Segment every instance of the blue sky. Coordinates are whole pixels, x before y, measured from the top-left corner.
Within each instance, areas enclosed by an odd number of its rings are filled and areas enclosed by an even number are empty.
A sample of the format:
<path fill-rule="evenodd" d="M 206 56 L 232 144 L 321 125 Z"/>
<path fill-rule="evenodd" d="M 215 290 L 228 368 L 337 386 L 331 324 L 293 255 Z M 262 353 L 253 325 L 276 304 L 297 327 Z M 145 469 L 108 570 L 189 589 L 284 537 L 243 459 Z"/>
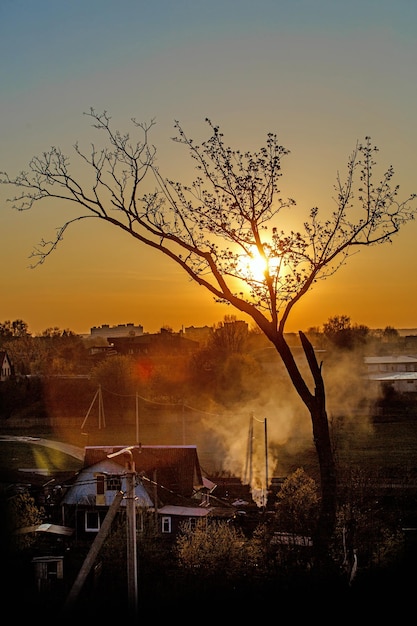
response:
<path fill-rule="evenodd" d="M 57 144 L 70 153 L 75 141 L 88 143 L 94 135 L 83 113 L 91 107 L 108 111 L 122 131 L 133 116 L 139 120 L 156 119 L 155 140 L 168 175 L 182 176 L 186 167 L 170 143 L 175 118 L 193 135 L 200 139 L 206 131 L 205 116 L 219 124 L 230 144 L 243 150 L 260 147 L 271 130 L 290 151 L 283 182 L 285 189 L 303 207 L 330 205 L 337 169 L 343 169 L 356 142 L 369 134 L 380 148 L 381 168 L 393 163 L 404 196 L 417 190 L 415 148 L 417 137 L 415 106 L 417 95 L 417 4 L 413 1 L 266 1 L 135 1 L 84 0 L 60 1 L 1 0 L 0 7 L 0 169 L 13 175 L 25 167 L 32 156 Z M 166 323 L 178 331 L 181 326 L 215 323 L 231 312 L 214 304 L 174 268 L 108 229 L 79 228 L 67 235 L 60 249 L 40 269 L 27 269 L 31 248 L 63 222 L 59 207 L 38 208 L 24 214 L 13 212 L 6 200 L 11 191 L 3 186 L 0 191 L 1 258 L 3 271 L 0 281 L 3 299 L 0 320 L 23 318 L 34 333 L 53 325 L 85 333 L 94 325 L 132 322 L 153 333 Z M 348 314 L 354 322 L 376 326 L 417 327 L 415 299 L 417 260 L 414 249 L 417 231 L 413 223 L 389 247 L 369 250 L 355 258 L 332 279 L 321 284 L 295 312 L 294 329 L 323 324 L 331 315 Z"/>

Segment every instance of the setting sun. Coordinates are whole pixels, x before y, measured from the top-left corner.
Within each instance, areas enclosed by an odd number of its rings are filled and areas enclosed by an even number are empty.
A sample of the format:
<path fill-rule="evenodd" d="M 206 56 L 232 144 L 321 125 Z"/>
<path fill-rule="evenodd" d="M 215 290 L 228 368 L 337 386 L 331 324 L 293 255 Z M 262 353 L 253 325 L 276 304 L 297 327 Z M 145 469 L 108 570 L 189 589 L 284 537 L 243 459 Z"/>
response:
<path fill-rule="evenodd" d="M 252 255 L 242 256 L 240 260 L 239 267 L 240 272 L 243 278 L 254 280 L 261 282 L 265 279 L 265 272 L 268 266 L 267 260 L 258 253 L 258 251 L 256 251 L 251 254 Z"/>

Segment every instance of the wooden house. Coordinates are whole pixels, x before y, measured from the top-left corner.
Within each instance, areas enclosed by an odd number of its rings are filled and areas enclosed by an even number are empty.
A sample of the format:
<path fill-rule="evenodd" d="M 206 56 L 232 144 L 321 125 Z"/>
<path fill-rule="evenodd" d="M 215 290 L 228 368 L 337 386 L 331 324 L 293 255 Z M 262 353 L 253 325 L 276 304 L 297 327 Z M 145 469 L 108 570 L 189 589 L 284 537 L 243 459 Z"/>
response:
<path fill-rule="evenodd" d="M 195 525 L 199 519 L 233 518 L 236 512 L 235 508 L 212 496 L 204 481 L 199 463 L 196 446 L 138 445 L 132 446 L 86 446 L 83 467 L 66 490 L 61 502 L 62 523 L 66 526 L 75 527 L 77 539 L 93 539 L 98 532 L 115 497 L 118 492 L 127 493 L 127 472 L 133 469 L 135 477 L 136 520 L 138 533 L 143 531 L 150 519 L 157 522 L 158 533 L 168 538 L 175 538 L 182 522 L 186 522 Z M 120 506 L 121 512 L 125 511 L 126 499 L 122 498 Z"/>
<path fill-rule="evenodd" d="M 13 365 L 11 360 L 8 354 L 5 350 L 0 350 L 0 382 L 4 382 L 8 380 L 12 377 L 13 373 Z"/>

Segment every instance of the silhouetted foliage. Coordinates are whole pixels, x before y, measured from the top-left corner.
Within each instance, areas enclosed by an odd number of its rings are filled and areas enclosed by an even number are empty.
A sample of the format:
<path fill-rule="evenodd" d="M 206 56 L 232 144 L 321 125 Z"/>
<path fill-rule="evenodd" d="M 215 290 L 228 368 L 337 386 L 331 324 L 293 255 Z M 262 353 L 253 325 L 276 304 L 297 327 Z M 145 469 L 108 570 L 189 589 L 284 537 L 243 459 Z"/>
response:
<path fill-rule="evenodd" d="M 293 535 L 301 534 L 311 536 L 317 523 L 319 498 L 319 492 L 316 483 L 311 477 L 307 475 L 303 468 L 298 468 L 296 471 L 286 478 L 277 494 L 274 519 L 276 527 Z"/>
<path fill-rule="evenodd" d="M 15 339 L 27 336 L 29 332 L 27 323 L 20 319 L 12 321 L 8 320 L 0 324 L 0 347 L 2 347 L 5 342 Z"/>
<path fill-rule="evenodd" d="M 352 350 L 357 347 L 365 344 L 368 338 L 370 330 L 367 326 L 356 324 L 352 325 L 349 317 L 345 315 L 331 317 L 323 326 L 323 332 L 326 338 L 335 346 L 340 349 L 345 349 Z"/>
<path fill-rule="evenodd" d="M 14 550 L 25 550 L 32 546 L 36 543 L 37 539 L 33 532 L 25 533 L 19 533 L 16 531 L 31 527 L 35 527 L 43 522 L 45 513 L 43 509 L 37 507 L 34 499 L 27 491 L 13 495 L 8 501 L 6 515 L 8 534 L 9 539 Z"/>

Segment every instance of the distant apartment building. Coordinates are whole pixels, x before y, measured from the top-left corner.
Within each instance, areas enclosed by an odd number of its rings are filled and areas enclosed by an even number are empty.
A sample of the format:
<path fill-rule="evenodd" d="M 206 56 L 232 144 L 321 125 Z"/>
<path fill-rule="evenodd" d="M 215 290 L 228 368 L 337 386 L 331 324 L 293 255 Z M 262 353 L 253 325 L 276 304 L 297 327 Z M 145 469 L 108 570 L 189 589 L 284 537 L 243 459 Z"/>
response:
<path fill-rule="evenodd" d="M 183 329 L 183 333 L 186 338 L 197 342 L 201 345 L 206 344 L 209 337 L 213 329 L 212 327 L 206 326 L 198 327 L 190 326 Z"/>
<path fill-rule="evenodd" d="M 126 324 L 122 324 L 111 326 L 107 324 L 97 327 L 92 327 L 90 330 L 90 337 L 104 337 L 106 340 L 110 337 L 125 337 L 138 336 L 143 335 L 143 325 L 138 325 L 136 326 L 132 323 L 128 323 Z"/>
<path fill-rule="evenodd" d="M 197 350 L 199 346 L 197 342 L 184 337 L 183 333 L 175 333 L 162 329 L 160 333 L 151 334 L 147 333 L 140 336 L 134 335 L 116 337 L 112 336 L 108 338 L 108 342 L 117 354 L 137 356 L 155 356 L 170 355 L 170 356 L 191 354 Z"/>

